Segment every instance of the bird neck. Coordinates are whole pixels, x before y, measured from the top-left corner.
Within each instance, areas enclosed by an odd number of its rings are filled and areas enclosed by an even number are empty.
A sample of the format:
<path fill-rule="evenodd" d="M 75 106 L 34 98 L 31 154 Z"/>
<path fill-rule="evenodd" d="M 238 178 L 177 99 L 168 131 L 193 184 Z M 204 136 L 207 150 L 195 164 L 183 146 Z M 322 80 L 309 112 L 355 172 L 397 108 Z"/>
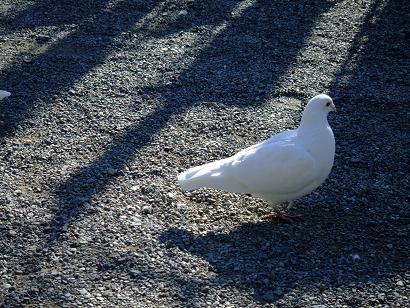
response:
<path fill-rule="evenodd" d="M 328 123 L 326 113 L 316 113 L 312 114 L 306 113 L 308 114 L 303 114 L 301 122 L 297 132 L 297 136 L 304 146 L 305 148 L 320 165 L 321 174 L 323 180 L 327 177 L 333 165 L 335 150 L 335 139 L 331 128 Z"/>
<path fill-rule="evenodd" d="M 298 129 L 299 132 L 306 132 L 314 130 L 317 128 L 325 128 L 329 126 L 327 119 L 327 114 L 325 113 L 320 113 L 304 112 Z"/>

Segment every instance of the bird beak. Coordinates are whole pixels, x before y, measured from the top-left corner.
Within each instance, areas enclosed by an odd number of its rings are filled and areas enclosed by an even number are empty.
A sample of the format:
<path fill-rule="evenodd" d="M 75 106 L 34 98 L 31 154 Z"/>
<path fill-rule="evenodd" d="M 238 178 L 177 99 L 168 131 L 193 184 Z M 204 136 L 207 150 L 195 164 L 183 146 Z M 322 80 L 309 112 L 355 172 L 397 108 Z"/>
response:
<path fill-rule="evenodd" d="M 332 102 L 331 107 L 332 111 L 336 112 L 336 108 L 334 104 Z"/>

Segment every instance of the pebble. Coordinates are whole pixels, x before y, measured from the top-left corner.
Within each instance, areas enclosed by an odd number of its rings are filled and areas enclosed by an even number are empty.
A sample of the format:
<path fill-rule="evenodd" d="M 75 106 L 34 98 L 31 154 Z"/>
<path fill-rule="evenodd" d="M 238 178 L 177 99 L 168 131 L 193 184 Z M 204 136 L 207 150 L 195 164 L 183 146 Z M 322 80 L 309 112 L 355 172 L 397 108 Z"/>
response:
<path fill-rule="evenodd" d="M 155 192 L 155 188 L 153 186 L 149 185 L 148 185 L 144 187 L 143 190 L 144 193 L 149 194 Z"/>
<path fill-rule="evenodd" d="M 141 208 L 143 209 L 141 209 L 143 214 L 148 214 L 152 213 L 152 207 L 148 205 L 146 205 Z"/>
<path fill-rule="evenodd" d="M 176 207 L 178 210 L 182 210 L 186 209 L 186 205 L 183 203 L 178 203 L 177 202 Z"/>
<path fill-rule="evenodd" d="M 30 138 L 24 138 L 22 142 L 24 145 L 32 145 L 33 144 L 33 140 Z"/>
<path fill-rule="evenodd" d="M 82 288 L 78 290 L 81 295 L 86 295 L 90 293 L 84 288 Z"/>
<path fill-rule="evenodd" d="M 23 61 L 26 63 L 31 63 L 32 61 L 32 60 L 31 56 L 23 56 Z"/>
<path fill-rule="evenodd" d="M 401 287 L 405 285 L 403 281 L 400 280 L 396 282 L 396 285 Z"/>
<path fill-rule="evenodd" d="M 117 170 L 113 168 L 108 168 L 107 170 L 107 174 L 113 176 L 111 175 L 115 175 L 117 172 Z"/>
<path fill-rule="evenodd" d="M 356 254 L 352 254 L 351 257 L 353 261 L 359 261 L 361 258 L 359 254 L 355 253 Z"/>
<path fill-rule="evenodd" d="M 5 288 L 6 290 L 11 288 L 12 286 L 12 285 L 8 283 L 4 283 L 3 286 L 4 290 Z"/>
<path fill-rule="evenodd" d="M 173 199 L 175 196 L 175 194 L 170 192 L 168 193 L 167 194 L 168 198 Z"/>

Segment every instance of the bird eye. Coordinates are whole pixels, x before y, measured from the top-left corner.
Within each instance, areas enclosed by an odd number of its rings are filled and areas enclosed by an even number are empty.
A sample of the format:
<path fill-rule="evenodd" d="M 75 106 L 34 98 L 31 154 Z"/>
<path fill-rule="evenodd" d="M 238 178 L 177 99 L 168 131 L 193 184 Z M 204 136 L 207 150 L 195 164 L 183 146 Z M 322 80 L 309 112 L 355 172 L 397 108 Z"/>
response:
<path fill-rule="evenodd" d="M 330 106 L 330 104 L 332 103 L 328 102 L 327 101 L 326 106 Z"/>

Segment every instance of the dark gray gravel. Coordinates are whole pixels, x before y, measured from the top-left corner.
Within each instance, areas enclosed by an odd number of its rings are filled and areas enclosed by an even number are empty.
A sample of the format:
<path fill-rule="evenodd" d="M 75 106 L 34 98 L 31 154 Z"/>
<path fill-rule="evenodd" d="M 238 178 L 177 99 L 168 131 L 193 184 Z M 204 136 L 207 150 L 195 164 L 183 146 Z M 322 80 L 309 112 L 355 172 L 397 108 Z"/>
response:
<path fill-rule="evenodd" d="M 410 127 L 410 7 L 406 0 L 321 1 L 191 0 L 178 1 L 98 0 L 68 1 L 2 0 L 0 4 L 0 88 L 13 93 L 0 104 L 0 306 L 9 307 L 113 307 L 254 307 L 410 307 L 410 209 L 409 205 Z M 260 221 L 261 213 L 270 209 L 263 203 L 250 197 L 206 190 L 184 195 L 177 186 L 176 174 L 187 167 L 228 156 L 244 147 L 298 123 L 303 106 L 310 97 L 322 91 L 334 97 L 338 112 L 329 118 L 337 140 L 336 162 L 330 177 L 320 189 L 296 202 L 293 210 L 303 214 L 304 219 L 292 225 Z"/>

